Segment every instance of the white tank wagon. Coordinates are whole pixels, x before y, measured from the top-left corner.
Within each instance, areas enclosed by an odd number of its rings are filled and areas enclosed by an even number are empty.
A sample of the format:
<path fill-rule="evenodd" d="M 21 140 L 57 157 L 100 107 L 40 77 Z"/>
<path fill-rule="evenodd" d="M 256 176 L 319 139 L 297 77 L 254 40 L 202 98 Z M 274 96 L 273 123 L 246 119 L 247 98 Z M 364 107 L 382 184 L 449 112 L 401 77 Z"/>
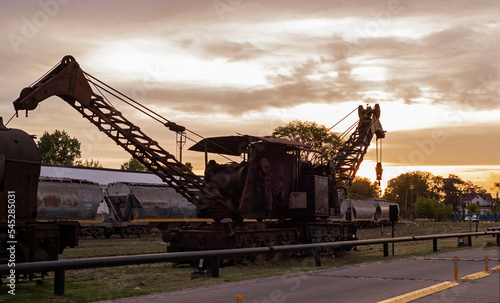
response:
<path fill-rule="evenodd" d="M 197 221 L 195 205 L 189 202 L 172 188 L 162 184 L 149 184 L 135 183 L 118 182 L 109 184 L 105 192 L 105 200 L 109 208 L 111 217 L 115 221 L 120 222 L 143 223 L 149 223 L 153 226 L 151 223 L 159 223 L 155 225 L 160 229 L 170 228 L 174 225 L 187 224 Z"/>
<path fill-rule="evenodd" d="M 380 210 L 372 201 L 368 200 L 364 200 L 346 199 L 341 205 L 342 218 L 347 221 L 361 222 L 374 222 L 380 215 Z"/>
<path fill-rule="evenodd" d="M 94 220 L 96 216 L 99 205 L 103 199 L 103 193 L 101 187 L 96 183 L 84 180 L 71 179 L 67 178 L 39 178 L 37 194 L 37 220 L 75 220 L 79 221 L 86 220 Z"/>
<path fill-rule="evenodd" d="M 398 215 L 399 213 L 399 207 L 397 203 L 381 199 L 369 199 L 365 200 L 347 199 L 341 205 L 342 220 L 356 222 L 356 225 L 360 228 L 371 228 L 380 226 L 389 222 L 389 209 L 390 205 L 396 205 L 398 208 Z"/>
<path fill-rule="evenodd" d="M 373 204 L 380 209 L 380 213 L 379 217 L 376 217 L 376 221 L 380 224 L 384 224 L 385 222 L 389 222 L 389 209 L 390 205 L 396 205 L 398 210 L 398 217 L 399 215 L 399 206 L 397 203 L 386 200 L 380 199 L 372 199 Z"/>

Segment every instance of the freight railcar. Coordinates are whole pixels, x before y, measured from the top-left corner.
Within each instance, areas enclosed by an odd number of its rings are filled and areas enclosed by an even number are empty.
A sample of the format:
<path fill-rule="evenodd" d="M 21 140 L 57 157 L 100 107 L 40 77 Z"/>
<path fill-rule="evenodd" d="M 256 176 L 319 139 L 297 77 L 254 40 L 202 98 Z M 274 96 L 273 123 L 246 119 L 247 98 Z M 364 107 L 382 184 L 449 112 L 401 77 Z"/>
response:
<path fill-rule="evenodd" d="M 63 178 L 40 178 L 39 181 L 37 194 L 38 210 L 38 220 L 69 219 L 79 220 L 79 222 L 93 220 L 95 220 L 99 205 L 103 199 L 103 193 L 101 187 L 96 183 L 84 180 Z"/>
<path fill-rule="evenodd" d="M 92 236 L 96 237 L 103 236 L 106 227 L 103 221 L 97 219 L 97 214 L 98 208 L 103 199 L 103 192 L 99 184 L 85 180 L 68 178 L 53 178 L 43 177 L 39 179 L 37 195 L 38 205 L 38 221 L 71 220 L 79 223 L 81 236 Z"/>
<path fill-rule="evenodd" d="M 66 178 L 44 178 L 39 180 L 37 193 L 38 207 L 38 215 L 37 220 L 42 222 L 53 221 L 78 221 L 80 228 L 80 235 L 84 237 L 111 237 L 114 233 L 121 236 L 134 235 L 138 236 L 148 232 L 155 227 L 161 230 L 165 230 L 183 225 L 190 225 L 197 226 L 207 221 L 207 219 L 196 219 L 195 206 L 171 188 L 164 184 L 152 184 L 121 182 L 110 183 L 105 190 L 97 183 L 85 180 Z M 99 220 L 97 211 L 100 204 L 104 200 L 109 211 L 109 218 L 105 220 Z"/>
<path fill-rule="evenodd" d="M 151 228 L 156 227 L 161 230 L 166 230 L 183 225 L 196 225 L 202 222 L 206 222 L 208 219 L 196 219 L 196 207 L 173 189 L 165 184 L 151 184 L 120 182 L 109 184 L 105 192 L 104 198 L 108 206 L 111 218 L 113 222 L 131 223 L 127 228 L 129 234 L 141 234 L 146 232 Z"/>
<path fill-rule="evenodd" d="M 399 206 L 397 203 L 386 200 L 380 199 L 373 199 L 373 203 L 380 209 L 380 215 L 377 221 L 381 223 L 385 223 L 389 222 L 390 214 L 389 210 L 391 205 L 393 205 L 397 207 L 397 213 L 399 218 L 400 211 Z"/>
<path fill-rule="evenodd" d="M 389 209 L 390 205 L 396 205 L 399 213 L 399 205 L 396 203 L 381 199 L 369 199 L 365 200 L 349 199 L 345 199 L 341 205 L 342 220 L 355 222 L 359 228 L 374 228 L 389 223 Z"/>

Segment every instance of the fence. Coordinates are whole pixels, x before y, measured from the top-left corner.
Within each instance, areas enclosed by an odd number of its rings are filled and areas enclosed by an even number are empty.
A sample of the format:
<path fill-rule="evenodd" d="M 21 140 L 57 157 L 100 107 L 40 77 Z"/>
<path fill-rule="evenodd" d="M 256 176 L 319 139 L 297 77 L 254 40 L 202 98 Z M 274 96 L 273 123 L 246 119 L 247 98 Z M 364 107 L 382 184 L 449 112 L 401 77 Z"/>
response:
<path fill-rule="evenodd" d="M 477 217 L 479 221 L 483 221 L 498 222 L 500 219 L 500 215 L 493 214 L 493 215 L 480 214 L 479 216 L 475 215 L 474 214 L 474 218 L 472 218 L 472 215 L 458 214 L 454 214 L 453 218 L 457 221 L 476 221 L 476 219 Z"/>
<path fill-rule="evenodd" d="M 19 263 L 15 265 L 15 274 L 24 274 L 40 272 L 55 272 L 54 285 L 54 293 L 59 296 L 64 295 L 65 271 L 71 270 L 104 267 L 108 267 L 177 261 L 199 259 L 210 259 L 212 263 L 211 277 L 219 277 L 219 267 L 221 258 L 226 257 L 265 254 L 273 254 L 281 252 L 303 251 L 314 250 L 315 266 L 321 266 L 321 249 L 337 249 L 348 247 L 382 244 L 384 256 L 388 256 L 388 244 L 392 243 L 418 241 L 433 240 L 433 251 L 437 252 L 437 240 L 448 238 L 461 238 L 468 237 L 468 246 L 472 246 L 472 236 L 496 236 L 496 245 L 500 247 L 500 231 L 487 231 L 485 232 L 477 232 L 419 236 L 364 240 L 317 243 L 264 247 L 233 249 L 187 252 L 154 254 L 146 255 L 112 257 L 72 260 L 50 261 L 23 263 Z M 0 276 L 5 275 L 9 275 L 11 268 L 6 263 L 0 266 Z"/>

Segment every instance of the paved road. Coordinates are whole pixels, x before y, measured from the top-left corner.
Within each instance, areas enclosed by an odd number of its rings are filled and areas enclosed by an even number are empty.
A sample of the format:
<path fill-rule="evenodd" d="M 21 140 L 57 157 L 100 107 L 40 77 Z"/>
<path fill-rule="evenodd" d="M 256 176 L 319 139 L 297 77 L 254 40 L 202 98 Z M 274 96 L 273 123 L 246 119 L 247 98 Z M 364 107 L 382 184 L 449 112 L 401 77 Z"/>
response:
<path fill-rule="evenodd" d="M 500 250 L 484 250 L 480 248 L 433 255 L 433 260 L 424 260 L 413 258 L 391 261 L 387 261 L 313 271 L 279 277 L 275 277 L 220 285 L 175 292 L 154 294 L 150 295 L 102 302 L 125 303 L 154 302 L 175 302 L 181 303 L 204 302 L 236 302 L 236 295 L 243 295 L 244 302 L 261 303 L 346 302 L 375 302 L 391 298 L 420 289 L 440 283 L 453 280 L 453 254 L 464 260 L 458 262 L 459 277 L 479 272 L 484 270 L 484 261 L 474 259 L 483 259 L 485 255 L 490 255 L 490 268 L 500 265 Z M 462 281 L 460 285 L 415 301 L 416 303 L 461 302 L 500 302 L 500 271 L 492 271 L 491 276 L 473 281 Z"/>

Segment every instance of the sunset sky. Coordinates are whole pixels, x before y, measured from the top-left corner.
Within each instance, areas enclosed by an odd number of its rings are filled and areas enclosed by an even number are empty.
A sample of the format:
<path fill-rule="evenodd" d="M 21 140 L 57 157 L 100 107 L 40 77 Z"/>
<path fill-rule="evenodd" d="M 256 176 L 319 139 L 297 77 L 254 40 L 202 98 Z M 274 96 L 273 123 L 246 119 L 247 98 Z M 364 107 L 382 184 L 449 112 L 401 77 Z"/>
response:
<path fill-rule="evenodd" d="M 210 0 L 182 1 L 92 1 L 62 0 L 18 1 L 11 0 L 0 3 L 0 82 L 0 112 L 5 122 L 15 113 L 12 104 L 23 88 L 31 84 L 67 55 L 73 55 L 85 71 L 175 122 L 205 137 L 236 134 L 269 135 L 274 128 L 293 120 L 312 121 L 330 127 L 359 105 L 380 103 L 382 112 L 381 121 L 387 133 L 383 146 L 384 182 L 407 171 L 422 170 L 446 177 L 452 173 L 490 190 L 495 182 L 500 182 L 500 78 L 500 3 L 496 1 L 413 1 L 409 0 L 361 1 Z M 82 159 L 98 159 L 105 167 L 119 168 L 130 156 L 57 97 L 45 101 L 25 119 L 23 112 L 7 126 L 21 129 L 40 137 L 44 131 L 64 130 L 82 142 Z M 175 134 L 150 119 L 110 99 L 121 112 L 170 152 L 176 153 Z M 374 141 L 358 174 L 375 180 Z M 184 150 L 183 160 L 192 162 L 196 171 L 202 173 L 204 159 L 197 153 Z M 332 130 L 341 133 L 353 122 L 354 116 Z"/>

